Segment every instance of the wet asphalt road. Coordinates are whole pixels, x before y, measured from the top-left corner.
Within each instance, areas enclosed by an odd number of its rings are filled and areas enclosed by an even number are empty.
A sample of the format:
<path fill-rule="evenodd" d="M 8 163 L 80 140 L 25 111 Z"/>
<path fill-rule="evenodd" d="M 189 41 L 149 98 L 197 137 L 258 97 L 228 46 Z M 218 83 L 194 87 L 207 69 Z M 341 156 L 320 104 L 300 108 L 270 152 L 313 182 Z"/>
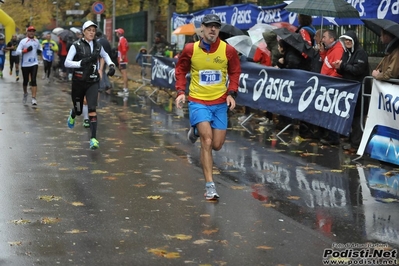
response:
<path fill-rule="evenodd" d="M 38 93 L 38 108 L 31 108 L 29 95 L 27 105 L 22 105 L 22 86 L 7 75 L 0 82 L 0 197 L 2 209 L 0 216 L 0 265 L 322 265 L 323 249 L 332 247 L 332 243 L 387 243 L 390 249 L 399 247 L 398 178 L 397 168 L 361 159 L 359 165 L 352 161 L 356 156 L 346 154 L 336 147 L 324 147 L 311 140 L 295 139 L 295 131 L 289 131 L 277 139 L 272 128 L 260 127 L 253 119 L 244 128 L 237 123 L 237 114 L 232 114 L 230 128 L 224 148 L 215 154 L 214 178 L 221 198 L 218 202 L 206 202 L 203 197 L 204 182 L 199 162 L 199 142 L 193 145 L 185 141 L 189 123 L 185 113 L 174 111 L 173 100 L 165 93 L 159 93 L 157 106 L 144 96 L 145 90 L 139 91 L 142 96 L 132 94 L 126 101 L 112 95 L 100 94 L 98 138 L 101 149 L 93 151 L 88 148 L 89 130 L 83 128 L 79 117 L 73 130 L 67 129 L 66 120 L 71 103 L 68 84 L 55 82 L 47 84 L 40 79 Z"/>

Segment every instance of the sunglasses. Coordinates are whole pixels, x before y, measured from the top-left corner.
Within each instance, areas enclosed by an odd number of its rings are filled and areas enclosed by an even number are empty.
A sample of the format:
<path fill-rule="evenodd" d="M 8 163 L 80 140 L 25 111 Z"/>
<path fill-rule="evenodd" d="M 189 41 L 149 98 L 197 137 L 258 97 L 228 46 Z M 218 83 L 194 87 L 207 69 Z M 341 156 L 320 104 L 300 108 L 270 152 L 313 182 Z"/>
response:
<path fill-rule="evenodd" d="M 213 28 L 214 26 L 215 29 L 219 29 L 222 27 L 218 24 L 205 24 L 205 27 L 209 28 Z"/>

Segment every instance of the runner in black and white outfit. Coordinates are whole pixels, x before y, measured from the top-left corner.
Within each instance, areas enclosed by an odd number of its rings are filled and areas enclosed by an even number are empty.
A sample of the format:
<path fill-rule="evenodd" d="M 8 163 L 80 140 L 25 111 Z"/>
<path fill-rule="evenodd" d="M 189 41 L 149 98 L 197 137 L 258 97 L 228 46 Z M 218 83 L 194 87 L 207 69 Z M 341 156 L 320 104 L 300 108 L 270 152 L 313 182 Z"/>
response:
<path fill-rule="evenodd" d="M 41 45 L 37 39 L 35 39 L 35 35 L 36 29 L 32 26 L 27 27 L 27 37 L 21 40 L 16 51 L 16 55 L 22 55 L 21 62 L 21 67 L 23 78 L 23 93 L 24 91 L 23 100 L 24 105 L 27 100 L 28 93 L 27 88 L 29 81 L 31 82 L 32 99 L 31 101 L 33 106 L 37 105 L 36 97 L 37 89 L 37 84 L 36 80 L 38 69 L 38 51 L 42 51 Z"/>

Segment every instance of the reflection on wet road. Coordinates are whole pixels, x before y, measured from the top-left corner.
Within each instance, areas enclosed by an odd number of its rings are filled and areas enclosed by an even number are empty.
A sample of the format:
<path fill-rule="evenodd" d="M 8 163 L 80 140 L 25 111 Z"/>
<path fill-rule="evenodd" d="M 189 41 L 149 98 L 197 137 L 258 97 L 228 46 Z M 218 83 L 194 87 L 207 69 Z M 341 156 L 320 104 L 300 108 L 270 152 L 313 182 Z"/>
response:
<path fill-rule="evenodd" d="M 362 243 L 367 241 L 387 243 L 399 247 L 399 166 L 379 165 L 378 161 L 361 159 L 356 162 L 352 161 L 358 156 L 346 154 L 339 148 L 322 146 L 311 140 L 302 139 L 295 133 L 295 129 L 284 132 L 279 138 L 275 136 L 275 129 L 257 125 L 255 121 L 241 126 L 237 121 L 238 115 L 230 115 L 230 127 L 224 147 L 214 155 L 215 167 L 214 172 L 220 173 L 220 178 L 227 179 L 238 184 L 244 184 L 251 187 L 251 194 L 256 199 L 303 224 L 332 238 L 335 242 L 344 243 L 354 242 Z M 174 109 L 169 102 L 160 107 L 152 106 L 153 132 L 163 133 L 165 143 L 181 143 L 174 152 L 181 155 L 187 151 L 188 161 L 199 166 L 198 149 L 200 144 L 196 143 L 193 148 L 186 140 L 186 132 L 188 124 L 186 112 Z"/>

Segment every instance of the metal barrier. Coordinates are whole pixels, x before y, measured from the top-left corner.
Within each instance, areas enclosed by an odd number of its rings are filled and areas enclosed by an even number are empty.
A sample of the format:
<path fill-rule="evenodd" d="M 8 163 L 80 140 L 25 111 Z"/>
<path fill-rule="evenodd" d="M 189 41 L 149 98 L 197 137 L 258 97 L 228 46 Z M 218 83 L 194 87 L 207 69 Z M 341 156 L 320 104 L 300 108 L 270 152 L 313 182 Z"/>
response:
<path fill-rule="evenodd" d="M 366 115 L 367 117 L 368 110 L 365 110 L 366 106 L 368 108 L 367 100 L 371 99 L 372 83 L 370 84 L 366 82 L 370 79 L 371 81 L 375 78 L 371 76 L 367 76 L 363 79 L 362 83 L 361 92 L 361 104 L 360 125 L 361 129 L 364 133 L 365 122 L 366 123 L 365 111 L 367 111 Z M 387 82 L 397 84 L 399 85 L 399 79 L 390 79 L 385 82 Z M 363 156 L 364 155 L 360 155 L 351 161 L 356 161 L 362 158 Z M 365 87 L 369 85 L 371 86 L 369 89 Z"/>
<path fill-rule="evenodd" d="M 152 65 L 151 63 L 152 59 L 152 55 L 150 54 L 144 54 L 143 57 L 143 61 L 142 65 L 141 72 L 142 85 L 137 88 L 134 92 L 135 93 L 136 93 L 144 87 L 148 85 L 151 85 Z M 148 97 L 152 102 L 157 103 L 150 97 L 159 90 L 159 88 L 155 88 L 148 96 Z"/>

